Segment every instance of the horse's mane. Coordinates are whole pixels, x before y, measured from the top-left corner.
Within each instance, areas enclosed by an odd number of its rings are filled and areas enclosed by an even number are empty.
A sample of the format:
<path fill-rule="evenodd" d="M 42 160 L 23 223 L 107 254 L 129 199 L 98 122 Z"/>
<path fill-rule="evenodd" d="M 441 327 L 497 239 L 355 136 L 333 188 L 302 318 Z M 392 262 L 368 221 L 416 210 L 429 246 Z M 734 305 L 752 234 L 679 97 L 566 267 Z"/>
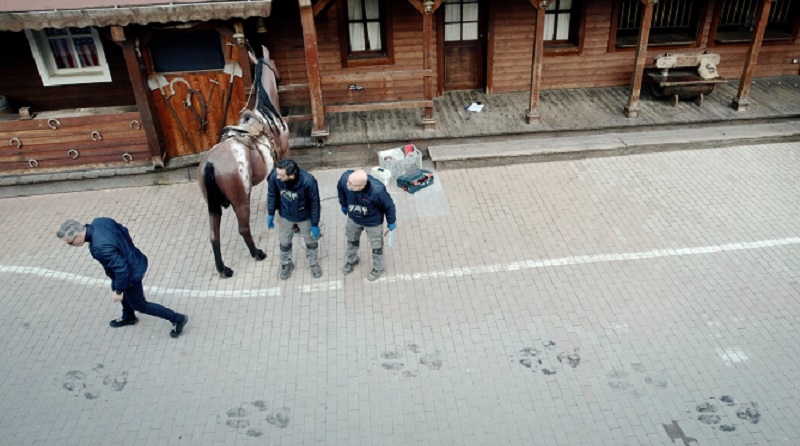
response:
<path fill-rule="evenodd" d="M 263 67 L 265 63 L 262 58 L 256 66 L 255 76 L 258 81 L 256 86 L 257 102 L 257 109 L 260 114 L 265 117 L 270 128 L 273 134 L 276 135 L 280 132 L 277 126 L 280 125 L 283 130 L 286 130 L 286 125 L 279 112 L 270 99 L 261 79 Z"/>

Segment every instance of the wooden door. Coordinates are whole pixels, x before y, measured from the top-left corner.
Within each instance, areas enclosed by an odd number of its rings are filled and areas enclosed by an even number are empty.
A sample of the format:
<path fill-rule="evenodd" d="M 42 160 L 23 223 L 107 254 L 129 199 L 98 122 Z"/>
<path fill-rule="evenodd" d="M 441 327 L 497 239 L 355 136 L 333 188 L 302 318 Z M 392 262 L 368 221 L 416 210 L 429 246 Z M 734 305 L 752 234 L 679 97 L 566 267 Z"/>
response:
<path fill-rule="evenodd" d="M 453 90 L 476 89 L 485 88 L 485 37 L 484 8 L 481 0 L 446 0 L 443 6 L 440 22 L 440 34 L 443 64 L 440 69 L 443 74 L 441 81 L 444 90 Z"/>

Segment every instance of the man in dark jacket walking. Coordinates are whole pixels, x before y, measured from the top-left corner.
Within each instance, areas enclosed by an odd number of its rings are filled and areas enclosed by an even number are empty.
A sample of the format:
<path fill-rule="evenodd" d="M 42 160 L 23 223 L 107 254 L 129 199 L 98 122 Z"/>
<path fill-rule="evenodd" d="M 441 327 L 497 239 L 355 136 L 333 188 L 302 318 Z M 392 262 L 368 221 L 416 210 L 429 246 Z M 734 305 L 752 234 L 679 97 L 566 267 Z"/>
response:
<path fill-rule="evenodd" d="M 267 225 L 269 229 L 274 229 L 275 210 L 279 210 L 279 230 L 280 260 L 281 266 L 280 279 L 288 279 L 295 268 L 291 258 L 292 250 L 292 239 L 294 235 L 294 226 L 297 226 L 306 243 L 306 255 L 313 277 L 318 278 L 322 276 L 322 270 L 319 264 L 318 255 L 318 240 L 320 236 L 319 222 L 320 218 L 320 201 L 317 180 L 308 172 L 299 168 L 293 160 L 285 159 L 278 162 L 276 168 L 270 175 L 268 181 L 268 195 L 267 206 L 268 212 Z"/>
<path fill-rule="evenodd" d="M 361 234 L 365 229 L 372 251 L 372 257 L 373 267 L 368 279 L 375 282 L 385 270 L 385 266 L 383 254 L 383 222 L 385 217 L 388 229 L 392 231 L 396 229 L 396 217 L 395 206 L 391 197 L 382 183 L 376 179 L 367 175 L 364 170 L 347 170 L 341 177 L 337 186 L 339 202 L 343 213 L 348 217 L 346 228 L 347 247 L 346 252 L 346 263 L 343 270 L 345 275 L 349 274 L 354 270 L 354 266 L 360 262 L 358 255 Z"/>
<path fill-rule="evenodd" d="M 168 320 L 174 325 L 170 335 L 174 338 L 179 337 L 188 321 L 188 316 L 177 313 L 170 309 L 154 303 L 149 302 L 145 299 L 142 281 L 148 266 L 147 258 L 133 243 L 127 228 L 110 218 L 101 217 L 93 220 L 91 224 L 83 225 L 74 220 L 68 220 L 62 224 L 56 235 L 71 246 L 78 247 L 88 242 L 91 256 L 103 266 L 106 274 L 112 281 L 111 286 L 113 293 L 112 298 L 113 302 L 121 302 L 123 310 L 122 317 L 111 321 L 109 326 L 116 328 L 135 324 L 139 321 L 135 315 L 135 311 Z"/>

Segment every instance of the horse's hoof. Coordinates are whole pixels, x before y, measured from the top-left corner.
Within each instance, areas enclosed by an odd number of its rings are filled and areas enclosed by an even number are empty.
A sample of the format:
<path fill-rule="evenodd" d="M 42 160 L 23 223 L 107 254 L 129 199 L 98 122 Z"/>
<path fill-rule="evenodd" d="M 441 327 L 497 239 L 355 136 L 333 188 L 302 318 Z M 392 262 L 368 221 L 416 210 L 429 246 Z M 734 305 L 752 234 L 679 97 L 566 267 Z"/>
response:
<path fill-rule="evenodd" d="M 258 262 L 267 258 L 267 254 L 262 250 L 259 249 L 254 257 Z"/>
<path fill-rule="evenodd" d="M 233 276 L 233 270 L 227 267 L 226 267 L 221 271 L 219 271 L 220 277 L 223 278 L 229 278 Z"/>

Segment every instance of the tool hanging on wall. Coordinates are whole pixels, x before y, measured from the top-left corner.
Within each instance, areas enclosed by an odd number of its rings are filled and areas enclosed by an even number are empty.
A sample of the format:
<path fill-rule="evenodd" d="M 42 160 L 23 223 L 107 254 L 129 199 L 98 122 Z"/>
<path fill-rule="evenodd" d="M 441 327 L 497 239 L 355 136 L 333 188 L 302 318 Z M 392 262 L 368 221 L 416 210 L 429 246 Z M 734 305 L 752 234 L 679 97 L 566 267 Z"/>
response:
<path fill-rule="evenodd" d="M 226 119 L 231 99 L 233 86 L 235 77 L 242 78 L 242 69 L 238 62 L 234 61 L 227 61 L 224 68 L 224 73 L 230 75 L 229 82 L 224 100 L 224 105 L 222 119 L 220 126 L 220 137 L 225 126 Z"/>
<path fill-rule="evenodd" d="M 194 116 L 196 121 L 198 122 L 200 131 L 205 131 L 207 124 L 207 106 L 201 92 L 197 89 L 192 88 L 188 81 L 181 77 L 175 77 L 169 82 L 170 98 L 175 95 L 174 84 L 177 82 L 181 82 L 187 85 L 187 94 L 186 99 L 182 102 L 185 109 L 189 110 Z M 192 101 L 192 95 L 197 96 L 200 104 L 200 113 L 196 110 Z"/>
<path fill-rule="evenodd" d="M 175 111 L 166 93 L 162 88 L 170 85 L 165 76 L 159 73 L 153 73 L 148 76 L 148 86 L 152 91 L 156 90 L 160 91 L 165 102 L 183 137 L 188 146 L 192 149 L 193 153 L 197 151 L 189 136 L 184 128 L 182 123 Z"/>

